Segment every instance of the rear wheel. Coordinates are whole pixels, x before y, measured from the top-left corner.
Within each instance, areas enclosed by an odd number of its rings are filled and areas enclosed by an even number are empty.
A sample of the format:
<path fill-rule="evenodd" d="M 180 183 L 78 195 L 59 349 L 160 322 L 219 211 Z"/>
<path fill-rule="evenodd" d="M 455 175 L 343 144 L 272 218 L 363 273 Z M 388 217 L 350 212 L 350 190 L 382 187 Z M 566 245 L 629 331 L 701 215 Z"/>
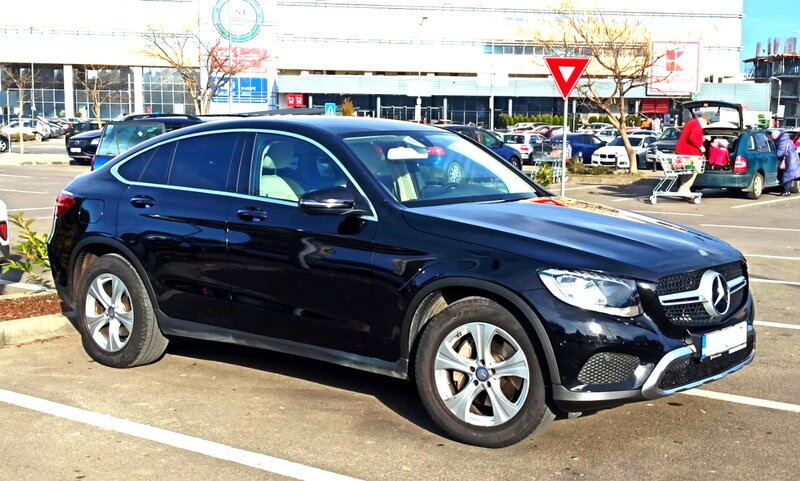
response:
<path fill-rule="evenodd" d="M 519 170 L 522 170 L 522 161 L 517 157 L 512 157 L 510 160 L 513 166 Z"/>
<path fill-rule="evenodd" d="M 39 142 L 43 140 L 43 138 L 42 134 L 38 133 L 35 133 L 34 136 L 34 140 Z"/>
<path fill-rule="evenodd" d="M 554 418 L 545 403 L 545 385 L 537 355 L 528 334 L 511 313 L 496 303 L 484 298 L 471 297 L 453 303 L 429 322 L 421 338 L 415 365 L 417 386 L 422 402 L 433 421 L 451 437 L 461 442 L 484 447 L 502 447 L 517 443 Z"/>
<path fill-rule="evenodd" d="M 80 280 L 77 291 L 78 325 L 85 350 L 95 361 L 111 367 L 124 368 L 152 363 L 164 353 L 168 342 L 159 329 L 152 304 L 143 282 L 131 264 L 120 255 L 110 254 L 101 257 L 87 268 Z"/>
<path fill-rule="evenodd" d="M 759 199 L 763 193 L 764 183 L 764 176 L 760 173 L 756 173 L 752 185 L 752 189 L 746 193 L 748 198 L 753 199 Z"/>
<path fill-rule="evenodd" d="M 6 139 L 2 138 L 0 138 L 0 152 L 5 152 L 9 150 L 9 143 Z"/>

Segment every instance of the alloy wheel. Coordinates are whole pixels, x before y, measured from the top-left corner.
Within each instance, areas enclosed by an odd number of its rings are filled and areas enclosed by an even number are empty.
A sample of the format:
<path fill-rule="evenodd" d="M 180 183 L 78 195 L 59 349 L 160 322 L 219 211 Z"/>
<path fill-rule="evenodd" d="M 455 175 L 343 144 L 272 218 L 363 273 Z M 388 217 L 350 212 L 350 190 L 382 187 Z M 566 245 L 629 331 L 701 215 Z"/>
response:
<path fill-rule="evenodd" d="M 89 335 L 100 348 L 108 352 L 116 352 L 125 347 L 133 331 L 134 315 L 131 296 L 127 287 L 119 277 L 109 273 L 104 273 L 97 276 L 90 284 L 85 303 L 85 318 Z"/>

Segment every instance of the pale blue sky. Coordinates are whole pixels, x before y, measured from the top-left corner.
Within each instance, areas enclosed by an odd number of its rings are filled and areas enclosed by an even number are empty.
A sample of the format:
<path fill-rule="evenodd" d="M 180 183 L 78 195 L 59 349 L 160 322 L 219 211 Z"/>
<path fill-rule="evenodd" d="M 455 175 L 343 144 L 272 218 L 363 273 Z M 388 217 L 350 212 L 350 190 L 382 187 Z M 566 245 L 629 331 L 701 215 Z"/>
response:
<path fill-rule="evenodd" d="M 781 39 L 780 48 L 782 52 L 787 37 L 795 36 L 800 40 L 800 33 L 796 32 L 800 27 L 800 2 L 796 0 L 773 0 L 769 1 L 759 0 L 744 0 L 744 13 L 742 43 L 743 50 L 740 58 L 745 59 L 754 57 L 757 42 L 762 42 L 762 48 L 766 48 L 766 40 L 770 37 L 777 37 Z"/>

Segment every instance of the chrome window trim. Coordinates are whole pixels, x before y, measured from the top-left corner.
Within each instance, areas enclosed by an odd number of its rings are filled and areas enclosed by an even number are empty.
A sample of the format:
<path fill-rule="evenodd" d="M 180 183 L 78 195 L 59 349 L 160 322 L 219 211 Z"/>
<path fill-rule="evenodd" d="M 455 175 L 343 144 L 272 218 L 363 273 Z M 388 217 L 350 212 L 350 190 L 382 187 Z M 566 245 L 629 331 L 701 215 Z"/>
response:
<path fill-rule="evenodd" d="M 225 196 L 260 201 L 299 208 L 299 203 L 295 202 L 239 193 L 179 186 L 132 181 L 126 179 L 118 172 L 119 168 L 129 161 L 165 144 L 195 137 L 226 133 L 240 133 L 271 134 L 290 137 L 312 144 L 328 155 L 347 177 L 367 203 L 372 214 L 360 216 L 361 219 L 378 222 L 377 213 L 371 201 L 359 184 L 354 179 L 348 169 L 325 147 L 317 141 L 296 133 L 269 129 L 239 128 L 231 128 L 191 133 L 159 142 L 124 159 L 110 168 L 110 172 L 117 180 L 127 185 L 161 188 L 165 189 Z"/>

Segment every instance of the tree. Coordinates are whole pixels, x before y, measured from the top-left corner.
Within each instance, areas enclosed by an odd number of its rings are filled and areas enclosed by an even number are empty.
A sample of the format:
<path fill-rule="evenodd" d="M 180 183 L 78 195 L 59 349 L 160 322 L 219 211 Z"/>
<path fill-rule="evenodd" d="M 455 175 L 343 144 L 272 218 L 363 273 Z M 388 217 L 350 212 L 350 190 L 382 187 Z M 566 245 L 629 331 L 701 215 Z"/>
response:
<path fill-rule="evenodd" d="M 342 103 L 339 108 L 342 116 L 354 116 L 356 113 L 356 108 L 351 98 L 349 97 L 345 97 Z"/>
<path fill-rule="evenodd" d="M 225 88 L 230 82 L 231 78 L 252 68 L 258 66 L 268 58 L 263 50 L 234 47 L 230 53 L 226 41 L 217 36 L 208 41 L 202 36 L 198 34 L 199 28 L 195 30 L 187 29 L 179 33 L 167 32 L 163 29 L 149 26 L 144 38 L 148 45 L 143 54 L 163 63 L 176 70 L 192 100 L 196 114 L 208 113 L 212 99 L 216 93 Z"/>
<path fill-rule="evenodd" d="M 18 113 L 20 126 L 19 132 L 20 152 L 24 154 L 24 150 L 23 131 L 21 127 L 24 107 L 24 94 L 25 90 L 31 88 L 34 79 L 32 70 L 25 67 L 17 67 L 7 64 L 0 64 L 3 71 L 3 75 L 7 80 L 5 86 L 15 86 L 19 93 L 19 109 Z M 9 113 L 9 121 L 10 119 L 10 111 Z"/>
<path fill-rule="evenodd" d="M 97 121 L 101 123 L 101 108 L 103 104 L 119 99 L 119 92 L 120 82 L 118 69 L 103 66 L 87 65 L 83 65 L 75 72 L 74 79 L 75 83 L 84 90 L 92 105 L 92 110 Z"/>
<path fill-rule="evenodd" d="M 557 8 L 554 19 L 543 28 L 537 28 L 533 34 L 536 41 L 544 46 L 546 55 L 567 56 L 590 56 L 592 59 L 584 75 L 584 80 L 577 85 L 576 89 L 583 97 L 606 115 L 613 126 L 619 131 L 630 161 L 630 172 L 638 172 L 636 157 L 625 129 L 627 118 L 627 95 L 632 90 L 646 85 L 649 69 L 661 58 L 654 55 L 650 48 L 651 38 L 649 31 L 641 23 L 631 16 L 607 18 L 600 11 L 576 8 L 572 2 L 566 0 Z M 607 88 L 610 83 L 611 87 L 610 95 Z"/>

